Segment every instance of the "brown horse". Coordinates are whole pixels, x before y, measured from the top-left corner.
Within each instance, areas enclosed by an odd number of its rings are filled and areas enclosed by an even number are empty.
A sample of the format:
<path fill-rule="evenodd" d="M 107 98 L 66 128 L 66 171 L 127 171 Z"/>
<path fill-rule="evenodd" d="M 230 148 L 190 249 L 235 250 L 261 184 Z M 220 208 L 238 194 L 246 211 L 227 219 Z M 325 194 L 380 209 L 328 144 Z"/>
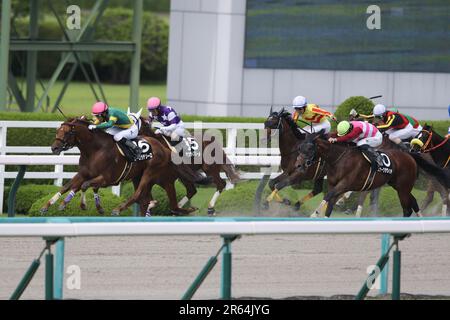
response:
<path fill-rule="evenodd" d="M 264 126 L 267 131 L 267 138 L 270 142 L 272 135 L 272 130 L 278 130 L 279 138 L 279 146 L 281 158 L 280 166 L 283 172 L 275 178 L 269 181 L 269 186 L 272 191 L 271 195 L 267 199 L 264 205 L 267 208 L 270 201 L 274 198 L 279 202 L 289 205 L 290 201 L 287 199 L 282 199 L 278 194 L 279 190 L 291 185 L 298 184 L 306 180 L 314 180 L 314 185 L 313 190 L 304 197 L 294 204 L 295 209 L 299 210 L 302 204 L 316 195 L 322 192 L 324 179 L 326 172 L 323 160 L 317 159 L 309 166 L 305 172 L 298 171 L 295 164 L 298 153 L 299 146 L 305 141 L 306 134 L 301 132 L 296 124 L 293 120 L 290 113 L 284 109 L 278 112 L 273 112 L 271 108 L 270 114 L 264 123 Z"/>
<path fill-rule="evenodd" d="M 387 183 L 397 191 L 403 211 L 404 217 L 409 217 L 413 212 L 418 212 L 419 208 L 416 199 L 411 193 L 415 183 L 419 166 L 428 173 L 436 177 L 444 185 L 450 185 L 450 181 L 443 171 L 443 170 L 424 160 L 420 155 L 414 154 L 410 154 L 401 150 L 393 149 L 384 149 L 383 151 L 389 158 L 393 169 L 392 174 L 376 173 L 372 181 L 369 181 L 370 165 L 363 156 L 361 152 L 358 148 L 340 144 L 332 144 L 328 142 L 322 132 L 308 136 L 305 142 L 300 145 L 299 156 L 297 157 L 296 166 L 302 171 L 312 164 L 314 160 L 320 157 L 325 159 L 329 189 L 321 204 L 320 214 L 324 213 L 326 217 L 329 217 L 338 198 L 343 194 L 349 191 L 361 191 L 364 189 L 371 190 L 382 186 Z M 312 216 L 317 216 L 317 212 Z"/>
<path fill-rule="evenodd" d="M 411 141 L 411 149 L 415 152 L 420 152 L 424 155 L 431 157 L 433 162 L 438 166 L 446 170 L 447 172 L 450 171 L 450 144 L 449 137 L 444 138 L 434 131 L 431 125 L 425 125 L 416 138 Z M 440 194 L 443 204 L 441 214 L 445 217 L 449 212 L 450 206 L 450 202 L 448 190 L 435 182 L 436 181 L 429 180 L 427 188 L 427 194 L 422 205 L 422 212 L 426 209 L 433 200 L 434 194 L 436 191 Z"/>
<path fill-rule="evenodd" d="M 215 139 L 207 140 L 207 137 L 203 137 L 202 144 L 202 148 L 199 152 L 198 159 L 195 159 L 195 156 L 184 158 L 188 161 L 180 164 L 182 167 L 179 171 L 183 172 L 182 168 L 187 165 L 194 173 L 202 169 L 208 179 L 201 181 L 200 184 L 205 184 L 210 182 L 211 178 L 213 183 L 216 187 L 216 191 L 213 196 L 208 205 L 208 215 L 215 215 L 215 204 L 218 198 L 225 188 L 226 186 L 226 181 L 219 176 L 222 170 L 233 185 L 241 180 L 234 166 L 226 155 L 220 143 L 215 143 Z M 142 121 L 141 134 L 151 137 L 159 141 L 169 152 L 174 152 L 176 151 L 185 152 L 177 146 L 176 150 L 165 137 L 159 134 L 155 134 L 151 127 L 150 123 L 141 118 Z M 181 207 L 191 199 L 197 193 L 193 179 L 187 179 L 180 176 L 180 180 L 185 187 L 187 192 L 186 196 L 177 204 Z M 211 150 L 218 153 L 218 158 L 214 157 L 213 161 L 209 161 L 205 157 L 204 151 Z M 179 146 L 183 145 L 182 141 Z"/>
<path fill-rule="evenodd" d="M 187 214 L 191 211 L 180 209 L 177 205 L 174 183 L 179 174 L 176 167 L 171 162 L 170 152 L 158 140 L 148 137 L 140 137 L 150 146 L 152 155 L 150 159 L 129 163 L 121 153 L 111 136 L 104 132 L 99 130 L 90 131 L 88 128 L 89 122 L 83 119 L 70 119 L 62 124 L 57 130 L 56 138 L 52 146 L 52 152 L 56 154 L 74 147 L 78 147 L 80 151 L 79 171 L 58 193 L 53 196 L 41 210 L 42 214 L 48 210 L 49 206 L 53 204 L 65 193 L 70 189 L 71 191 L 61 204 L 60 209 L 64 209 L 78 191 L 84 192 L 91 186 L 96 194 L 99 188 L 115 185 L 125 180 L 132 180 L 136 191 L 130 199 L 113 210 L 113 214 L 118 214 L 135 202 L 139 202 L 141 213 L 149 215 L 151 208 L 156 204 L 151 197 L 150 189 L 155 183 L 164 188 L 169 198 L 170 209 L 174 215 Z M 102 210 L 100 204 L 100 199 L 96 197 L 96 206 L 101 214 Z"/>

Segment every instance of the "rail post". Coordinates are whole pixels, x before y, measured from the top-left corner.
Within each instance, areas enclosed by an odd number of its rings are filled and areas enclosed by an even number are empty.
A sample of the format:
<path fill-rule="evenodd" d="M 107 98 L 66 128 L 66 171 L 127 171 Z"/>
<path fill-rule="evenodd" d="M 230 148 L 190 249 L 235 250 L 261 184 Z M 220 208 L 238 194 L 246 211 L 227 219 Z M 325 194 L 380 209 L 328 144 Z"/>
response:
<path fill-rule="evenodd" d="M 387 294 L 388 290 L 388 280 L 389 270 L 389 266 L 388 262 L 382 270 L 381 269 L 380 280 L 380 287 L 379 294 L 383 295 Z M 381 255 L 383 255 L 389 252 L 390 240 L 390 235 L 388 234 L 383 234 L 382 236 L 381 249 Z"/>
<path fill-rule="evenodd" d="M 38 259 L 33 260 L 30 266 L 21 280 L 17 287 L 13 293 L 10 298 L 10 300 L 19 300 L 24 291 L 27 287 L 34 276 L 40 265 L 40 258 Z"/>
<path fill-rule="evenodd" d="M 231 300 L 232 273 L 232 262 L 231 243 L 240 236 L 232 235 L 222 235 L 223 241 L 222 265 L 221 284 L 221 299 L 226 300 Z"/>
<path fill-rule="evenodd" d="M 63 292 L 64 270 L 64 260 L 65 242 L 64 238 L 60 238 L 56 243 L 55 258 L 55 262 L 54 285 L 54 298 L 57 299 L 63 299 Z"/>
<path fill-rule="evenodd" d="M 19 171 L 14 181 L 8 196 L 8 217 L 14 217 L 15 215 L 15 201 L 17 192 L 21 182 L 23 180 L 27 166 L 25 165 L 20 165 L 19 167 Z"/>
<path fill-rule="evenodd" d="M 393 269 L 392 290 L 392 300 L 400 300 L 401 270 L 401 252 L 398 247 L 398 240 L 394 240 L 396 241 L 395 249 L 393 253 Z"/>

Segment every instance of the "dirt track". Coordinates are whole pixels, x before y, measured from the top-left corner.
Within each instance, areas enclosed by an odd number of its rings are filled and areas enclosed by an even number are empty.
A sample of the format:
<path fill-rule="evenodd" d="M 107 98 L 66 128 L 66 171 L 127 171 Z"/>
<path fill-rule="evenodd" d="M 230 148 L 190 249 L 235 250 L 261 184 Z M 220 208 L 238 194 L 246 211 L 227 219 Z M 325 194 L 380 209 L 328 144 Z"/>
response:
<path fill-rule="evenodd" d="M 356 294 L 365 279 L 367 266 L 376 263 L 380 250 L 380 236 L 343 236 L 260 236 L 244 237 L 233 243 L 233 297 L 260 297 L 283 298 L 297 296 L 329 296 L 337 294 Z M 75 264 L 81 267 L 81 290 L 65 290 L 63 297 L 81 299 L 179 299 L 211 255 L 215 254 L 221 244 L 220 237 L 93 237 L 66 239 L 66 267 Z M 450 295 L 450 234 L 436 234 L 432 235 L 416 235 L 402 242 L 400 246 L 402 253 L 402 292 L 435 295 Z M 43 246 L 43 240 L 36 238 L 2 238 L 0 249 L 0 299 L 8 299 L 30 263 L 39 253 Z M 193 298 L 213 299 L 219 296 L 221 260 Z M 42 264 L 40 269 L 22 298 L 41 299 L 44 295 L 44 269 Z"/>

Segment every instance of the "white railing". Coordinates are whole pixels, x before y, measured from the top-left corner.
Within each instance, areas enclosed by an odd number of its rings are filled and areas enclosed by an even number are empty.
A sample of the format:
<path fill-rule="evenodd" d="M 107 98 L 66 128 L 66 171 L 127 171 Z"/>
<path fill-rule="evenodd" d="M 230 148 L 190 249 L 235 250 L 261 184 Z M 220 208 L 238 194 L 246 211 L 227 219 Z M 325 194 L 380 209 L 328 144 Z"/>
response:
<path fill-rule="evenodd" d="M 75 172 L 69 171 L 64 171 L 64 165 L 78 165 L 79 152 L 78 148 L 74 148 L 59 155 L 52 155 L 50 146 L 7 146 L 7 134 L 8 128 L 57 128 L 61 125 L 61 121 L 0 121 L 0 212 L 3 212 L 3 197 L 4 183 L 5 179 L 13 179 L 17 176 L 17 172 L 5 172 L 5 165 L 53 165 L 55 170 L 46 172 L 33 172 L 29 171 L 25 173 L 24 179 L 53 179 L 55 185 L 61 186 L 64 179 L 71 179 L 75 174 Z M 264 126 L 262 123 L 203 123 L 185 122 L 186 128 L 191 130 L 196 128 L 207 129 L 217 129 L 226 130 L 226 144 L 224 150 L 232 162 L 236 165 L 263 166 L 272 166 L 274 171 L 278 171 L 277 167 L 280 163 L 279 148 L 246 148 L 238 146 L 238 130 L 263 130 Z M 262 172 L 242 172 L 242 179 L 259 179 L 265 174 Z M 120 186 L 112 188 L 115 194 L 120 194 Z M 278 172 L 273 172 L 272 177 L 278 175 Z M 226 176 L 222 173 L 222 177 Z"/>

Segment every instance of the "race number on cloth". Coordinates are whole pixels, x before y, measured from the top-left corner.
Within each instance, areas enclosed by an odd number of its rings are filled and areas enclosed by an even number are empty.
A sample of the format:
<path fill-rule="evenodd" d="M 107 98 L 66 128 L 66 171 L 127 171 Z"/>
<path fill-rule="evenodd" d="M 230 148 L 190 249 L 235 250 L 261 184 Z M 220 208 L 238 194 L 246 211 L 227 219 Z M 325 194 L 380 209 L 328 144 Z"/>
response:
<path fill-rule="evenodd" d="M 138 146 L 141 150 L 142 151 L 140 156 L 138 157 L 136 161 L 141 161 L 151 159 L 153 156 L 151 146 L 146 140 L 142 139 L 137 139 L 139 140 L 132 140 L 133 143 Z"/>
<path fill-rule="evenodd" d="M 384 164 L 378 168 L 378 172 L 384 173 L 387 174 L 392 174 L 393 170 L 392 166 L 392 162 L 387 154 L 383 153 L 384 152 L 379 152 L 379 154 L 382 160 L 382 164 Z"/>

